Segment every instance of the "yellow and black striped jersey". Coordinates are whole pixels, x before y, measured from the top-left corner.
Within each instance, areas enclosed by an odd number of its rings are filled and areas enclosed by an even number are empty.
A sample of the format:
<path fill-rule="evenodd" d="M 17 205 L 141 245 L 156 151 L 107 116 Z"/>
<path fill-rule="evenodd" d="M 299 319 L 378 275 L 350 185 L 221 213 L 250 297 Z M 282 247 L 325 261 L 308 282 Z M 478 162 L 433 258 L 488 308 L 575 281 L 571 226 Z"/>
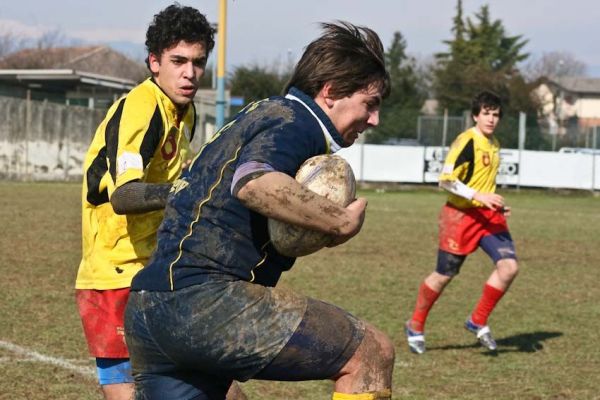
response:
<path fill-rule="evenodd" d="M 140 214 L 122 215 L 115 214 L 109 200 L 115 189 L 128 182 L 162 183 L 173 182 L 180 174 L 184 162 L 192 157 L 189 145 L 195 126 L 195 110 L 192 102 L 181 114 L 175 105 L 152 79 L 148 79 L 133 89 L 125 96 L 112 105 L 104 119 L 97 129 L 84 162 L 84 176 L 82 194 L 82 257 L 76 281 L 76 288 L 104 290 L 129 287 L 133 276 L 144 266 L 156 245 L 156 232 L 163 218 L 163 210 Z"/>
<path fill-rule="evenodd" d="M 452 144 L 445 160 L 442 172 L 439 177 L 440 182 L 446 181 L 451 182 L 458 180 L 470 188 L 482 193 L 494 193 L 496 188 L 496 177 L 500 160 L 499 153 L 499 143 L 495 137 L 487 137 L 474 128 L 471 128 L 459 135 Z M 482 207 L 479 202 L 462 197 L 449 192 L 448 202 L 459 208 Z"/>

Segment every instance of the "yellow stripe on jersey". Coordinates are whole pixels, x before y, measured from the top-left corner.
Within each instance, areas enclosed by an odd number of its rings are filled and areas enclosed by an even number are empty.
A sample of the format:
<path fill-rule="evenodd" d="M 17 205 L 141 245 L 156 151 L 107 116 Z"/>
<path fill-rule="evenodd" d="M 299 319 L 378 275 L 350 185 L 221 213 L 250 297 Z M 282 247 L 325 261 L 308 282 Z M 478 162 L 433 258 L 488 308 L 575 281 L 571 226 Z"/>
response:
<path fill-rule="evenodd" d="M 156 232 L 163 218 L 163 210 L 127 216 L 115 214 L 109 200 L 115 189 L 128 182 L 135 180 L 151 183 L 174 182 L 181 172 L 183 162 L 191 157 L 189 143 L 195 126 L 195 111 L 193 105 L 188 106 L 183 115 L 179 117 L 177 107 L 152 80 L 148 79 L 134 88 L 124 97 L 111 106 L 105 118 L 97 129 L 84 162 L 84 178 L 82 192 L 82 257 L 76 281 L 76 288 L 104 290 L 129 287 L 133 276 L 144 266 L 156 245 Z"/>
<path fill-rule="evenodd" d="M 233 157 L 225 162 L 222 167 L 218 178 L 211 186 L 208 192 L 208 196 L 206 197 L 199 203 L 196 217 L 190 224 L 188 228 L 188 232 L 181 240 L 179 244 L 179 250 L 178 255 L 175 259 L 169 266 L 169 274 L 170 288 L 172 292 L 174 289 L 173 266 L 178 262 L 182 255 L 183 251 L 183 245 L 184 241 L 190 237 L 193 233 L 193 228 L 196 223 L 201 219 L 202 208 L 207 202 L 211 200 L 214 191 L 219 185 L 222 181 L 226 168 L 232 163 L 236 161 L 239 155 L 241 148 L 241 146 L 237 148 L 237 149 Z"/>
<path fill-rule="evenodd" d="M 255 267 L 250 271 L 251 277 L 250 282 L 254 282 L 256 277 L 255 278 L 254 270 L 264 264 L 268 256 L 268 255 L 266 252 L 263 257 Z"/>
<path fill-rule="evenodd" d="M 439 181 L 446 181 L 453 182 L 458 180 L 478 192 L 485 193 L 494 193 L 496 188 L 496 177 L 500 160 L 499 153 L 499 144 L 495 137 L 489 138 L 479 132 L 475 128 L 471 128 L 458 136 L 452 144 L 445 160 L 442 172 L 439 177 Z M 469 200 L 449 192 L 448 202 L 459 208 L 479 207 L 483 204 L 473 200 Z"/>

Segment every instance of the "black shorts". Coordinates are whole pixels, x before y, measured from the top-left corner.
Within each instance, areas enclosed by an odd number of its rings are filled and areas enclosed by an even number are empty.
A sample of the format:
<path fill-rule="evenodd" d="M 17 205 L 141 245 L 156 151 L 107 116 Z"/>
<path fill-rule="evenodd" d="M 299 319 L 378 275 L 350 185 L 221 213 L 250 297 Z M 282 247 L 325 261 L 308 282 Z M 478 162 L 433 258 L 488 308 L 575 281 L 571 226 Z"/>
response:
<path fill-rule="evenodd" d="M 187 399 L 223 399 L 232 380 L 244 381 L 251 378 L 281 380 L 327 379 L 333 377 L 352 356 L 364 337 L 365 325 L 353 316 L 334 306 L 299 295 L 289 290 L 265 287 L 243 281 L 212 281 L 172 292 L 131 292 L 125 318 L 125 329 L 136 386 L 136 398 Z"/>

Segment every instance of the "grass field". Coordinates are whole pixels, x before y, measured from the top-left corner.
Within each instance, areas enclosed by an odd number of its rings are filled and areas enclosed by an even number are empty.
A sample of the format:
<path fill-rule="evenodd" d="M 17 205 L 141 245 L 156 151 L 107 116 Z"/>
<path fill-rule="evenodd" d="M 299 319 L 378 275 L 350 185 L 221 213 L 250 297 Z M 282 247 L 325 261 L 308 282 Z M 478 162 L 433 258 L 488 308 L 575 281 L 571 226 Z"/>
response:
<path fill-rule="evenodd" d="M 420 280 L 434 268 L 436 250 L 436 218 L 444 195 L 434 188 L 383 193 L 363 192 L 369 200 L 366 224 L 359 236 L 339 248 L 329 249 L 299 260 L 281 283 L 305 294 L 332 302 L 371 322 L 389 334 L 396 345 L 396 363 L 394 375 L 394 399 L 600 399 L 600 344 L 598 340 L 600 307 L 600 199 L 587 193 L 569 194 L 535 191 L 503 191 L 514 211 L 509 221 L 520 259 L 521 274 L 489 320 L 500 346 L 497 354 L 488 353 L 476 345 L 473 337 L 461 325 L 479 296 L 482 285 L 491 271 L 491 265 L 483 253 L 478 252 L 468 259 L 461 274 L 447 289 L 430 315 L 428 323 L 428 352 L 420 357 L 408 352 L 401 329 L 411 311 Z M 80 186 L 75 184 L 0 183 L 0 399 L 102 399 L 93 375 L 93 361 L 88 356 L 74 301 L 74 281 L 80 255 Z M 242 385 L 251 399 L 329 399 L 331 387 L 329 382 L 288 383 L 252 381 Z"/>

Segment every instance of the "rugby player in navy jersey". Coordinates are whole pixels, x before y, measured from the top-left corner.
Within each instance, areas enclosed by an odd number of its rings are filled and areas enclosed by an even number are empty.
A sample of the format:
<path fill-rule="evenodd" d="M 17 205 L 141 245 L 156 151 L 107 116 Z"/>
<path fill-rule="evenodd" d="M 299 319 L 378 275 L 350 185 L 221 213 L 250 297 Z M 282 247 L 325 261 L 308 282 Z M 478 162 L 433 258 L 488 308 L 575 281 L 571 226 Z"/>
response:
<path fill-rule="evenodd" d="M 342 22 L 323 25 L 323 34 L 309 44 L 294 71 L 283 96 L 272 97 L 250 104 L 216 134 L 193 161 L 189 169 L 173 186 L 158 235 L 158 246 L 148 266 L 135 276 L 126 313 L 126 338 L 131 353 L 137 399 L 223 399 L 231 381 L 254 379 L 295 381 L 300 380 L 329 379 L 334 381 L 333 399 L 390 399 L 394 346 L 386 335 L 371 325 L 334 306 L 276 286 L 281 274 L 292 267 L 296 259 L 280 255 L 270 243 L 266 219 L 273 218 L 333 235 L 337 246 L 360 232 L 365 216 L 366 200 L 360 197 L 344 208 L 304 188 L 293 178 L 302 163 L 312 156 L 333 153 L 353 143 L 363 131 L 378 124 L 381 102 L 390 92 L 389 76 L 385 67 L 383 46 L 377 34 L 370 29 Z"/>

